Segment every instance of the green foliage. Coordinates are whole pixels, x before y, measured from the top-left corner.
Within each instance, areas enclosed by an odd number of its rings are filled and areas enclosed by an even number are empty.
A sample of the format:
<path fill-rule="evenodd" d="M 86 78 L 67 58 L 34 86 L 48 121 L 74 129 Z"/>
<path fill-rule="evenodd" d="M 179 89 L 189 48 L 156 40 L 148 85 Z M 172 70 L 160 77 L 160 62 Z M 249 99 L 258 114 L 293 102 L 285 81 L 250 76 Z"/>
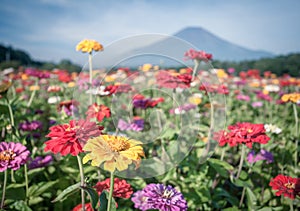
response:
<path fill-rule="evenodd" d="M 288 74 L 295 77 L 299 77 L 300 75 L 300 54 L 298 53 L 294 53 L 296 54 L 293 54 L 277 56 L 273 58 L 263 58 L 258 60 L 246 61 L 237 62 L 219 61 L 213 61 L 212 64 L 215 68 L 219 68 L 226 69 L 232 67 L 236 69 L 236 73 L 234 74 L 237 74 L 242 71 L 246 71 L 249 69 L 257 69 L 261 71 L 262 74 L 265 71 L 270 71 L 280 76 L 284 74 Z"/>

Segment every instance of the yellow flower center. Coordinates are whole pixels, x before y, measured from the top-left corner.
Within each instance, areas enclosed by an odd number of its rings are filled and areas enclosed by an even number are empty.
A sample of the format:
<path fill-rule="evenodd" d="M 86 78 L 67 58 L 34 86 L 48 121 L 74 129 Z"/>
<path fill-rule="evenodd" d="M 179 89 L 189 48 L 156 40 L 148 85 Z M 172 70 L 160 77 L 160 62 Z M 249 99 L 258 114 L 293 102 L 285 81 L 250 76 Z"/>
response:
<path fill-rule="evenodd" d="M 120 139 L 114 138 L 112 139 L 107 142 L 110 147 L 114 152 L 118 152 L 126 150 L 130 147 L 129 143 L 127 141 Z"/>
<path fill-rule="evenodd" d="M 16 156 L 15 152 L 10 149 L 0 152 L 0 160 L 3 161 L 9 161 L 14 160 Z"/>
<path fill-rule="evenodd" d="M 69 131 L 67 132 L 73 131 L 80 128 L 80 126 L 70 127 L 70 126 L 69 124 L 68 129 L 67 127 L 65 131 Z"/>
<path fill-rule="evenodd" d="M 165 190 L 163 193 L 162 197 L 167 199 L 172 197 L 174 194 L 175 193 L 171 190 Z"/>
<path fill-rule="evenodd" d="M 254 131 L 252 129 L 248 129 L 247 131 L 248 133 L 252 133 Z"/>
<path fill-rule="evenodd" d="M 284 186 L 290 189 L 295 189 L 295 183 L 293 183 L 287 182 L 289 183 L 285 183 Z"/>

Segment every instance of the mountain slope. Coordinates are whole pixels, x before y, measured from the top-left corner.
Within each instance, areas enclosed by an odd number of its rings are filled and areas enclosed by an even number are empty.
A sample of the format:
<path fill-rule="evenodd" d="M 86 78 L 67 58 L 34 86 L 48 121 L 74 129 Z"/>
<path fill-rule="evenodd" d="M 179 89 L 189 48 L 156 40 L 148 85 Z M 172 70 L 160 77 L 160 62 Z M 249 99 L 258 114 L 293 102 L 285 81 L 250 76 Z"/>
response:
<path fill-rule="evenodd" d="M 214 55 L 212 59 L 222 61 L 235 61 L 237 62 L 247 60 L 257 60 L 257 59 L 274 57 L 274 55 L 265 51 L 251 50 L 224 40 L 220 38 L 200 27 L 188 27 L 178 32 L 172 36 L 153 34 L 142 35 L 121 40 L 117 42 L 113 45 L 106 49 L 101 60 L 102 61 L 112 64 L 117 64 L 117 61 L 123 61 L 118 65 L 123 66 L 134 66 L 146 63 L 157 64 L 161 66 L 179 66 L 183 64 L 192 64 L 192 61 L 184 61 L 184 53 L 188 50 L 192 48 L 199 50 L 203 50 Z M 138 43 L 137 47 L 129 49 L 127 48 L 131 45 Z M 128 49 L 121 53 L 119 49 Z M 108 62 L 113 58 L 115 62 Z M 155 42 L 148 42 L 151 41 L 155 40 Z"/>
<path fill-rule="evenodd" d="M 200 27 L 188 27 L 178 32 L 173 35 L 181 39 L 188 41 L 199 49 L 209 52 L 213 54 L 215 59 L 222 60 L 235 60 L 233 61 L 250 60 L 264 58 L 273 57 L 274 55 L 268 52 L 256 50 L 251 50 L 246 48 L 227 41 L 220 38 Z"/>

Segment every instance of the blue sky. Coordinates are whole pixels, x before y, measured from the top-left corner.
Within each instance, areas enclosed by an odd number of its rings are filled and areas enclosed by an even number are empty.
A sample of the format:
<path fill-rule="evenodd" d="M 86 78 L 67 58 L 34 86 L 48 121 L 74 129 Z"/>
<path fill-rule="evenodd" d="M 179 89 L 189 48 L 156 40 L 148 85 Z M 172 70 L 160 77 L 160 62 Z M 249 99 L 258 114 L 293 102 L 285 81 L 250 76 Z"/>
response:
<path fill-rule="evenodd" d="M 300 0 L 276 0 L 270 1 L 254 0 L 250 1 L 230 0 L 225 1 L 221 0 L 187 0 L 183 1 L 161 0 L 117 0 L 113 1 L 95 0 L 84 1 L 74 0 L 1 0 L 0 13 L 0 43 L 26 50 L 35 59 L 54 61 L 60 61 L 63 57 L 83 65 L 87 58 L 74 50 L 78 42 L 85 38 L 95 39 L 102 43 L 104 47 L 122 38 L 147 33 L 154 33 L 171 35 L 188 26 L 201 26 L 216 35 L 226 40 L 251 49 L 265 50 L 277 54 L 286 54 L 292 52 L 300 52 L 300 12 Z"/>

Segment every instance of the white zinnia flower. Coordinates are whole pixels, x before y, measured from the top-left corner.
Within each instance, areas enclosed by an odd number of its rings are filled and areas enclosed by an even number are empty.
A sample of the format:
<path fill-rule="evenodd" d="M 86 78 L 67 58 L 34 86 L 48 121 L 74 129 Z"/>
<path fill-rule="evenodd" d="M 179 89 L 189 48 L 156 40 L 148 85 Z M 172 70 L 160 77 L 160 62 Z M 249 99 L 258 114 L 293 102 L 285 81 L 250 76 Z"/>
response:
<path fill-rule="evenodd" d="M 61 101 L 61 98 L 58 96 L 51 96 L 53 97 L 49 97 L 48 100 L 48 104 L 55 104 Z"/>
<path fill-rule="evenodd" d="M 282 132 L 282 129 L 281 129 L 275 125 L 269 124 L 265 124 L 264 127 L 266 131 L 266 132 L 275 133 L 273 134 L 278 134 Z"/>
<path fill-rule="evenodd" d="M 267 85 L 263 88 L 267 91 L 270 92 L 279 92 L 280 91 L 280 87 L 278 85 L 274 85 L 270 84 L 272 85 Z"/>

